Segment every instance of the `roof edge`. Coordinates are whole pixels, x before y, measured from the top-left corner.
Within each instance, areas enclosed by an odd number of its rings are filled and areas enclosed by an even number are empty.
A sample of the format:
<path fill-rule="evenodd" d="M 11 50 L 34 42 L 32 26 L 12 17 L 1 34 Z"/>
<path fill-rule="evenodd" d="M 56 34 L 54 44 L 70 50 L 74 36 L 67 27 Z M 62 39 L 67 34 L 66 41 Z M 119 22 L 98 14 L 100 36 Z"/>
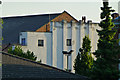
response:
<path fill-rule="evenodd" d="M 12 55 L 8 53 L 1 51 L 0 50 L 0 54 L 1 52 L 2 54 L 10 56 L 16 58 L 26 61 L 30 62 L 41 65 L 47 67 L 54 69 L 58 71 L 60 71 L 70 74 L 80 76 L 85 78 L 89 78 L 88 77 L 79 75 L 80 74 L 73 74 L 75 73 L 65 71 L 61 69 L 59 69 L 55 67 L 51 66 L 41 63 L 36 62 L 29 59 L 23 58 L 16 55 L 13 55 L 12 53 Z"/>
<path fill-rule="evenodd" d="M 72 17 L 72 18 L 78 22 L 80 22 L 70 14 L 65 10 L 60 14 L 66 13 Z"/>
<path fill-rule="evenodd" d="M 42 16 L 49 15 L 53 15 L 58 14 L 58 15 L 62 13 L 52 13 L 50 14 L 37 14 L 31 15 L 33 14 L 28 15 L 30 14 L 26 15 L 20 16 L 22 15 L 18 16 L 11 16 L 5 17 L 1 17 L 2 19 L 9 18 L 16 18 L 23 17 L 27 17 L 38 16 Z"/>

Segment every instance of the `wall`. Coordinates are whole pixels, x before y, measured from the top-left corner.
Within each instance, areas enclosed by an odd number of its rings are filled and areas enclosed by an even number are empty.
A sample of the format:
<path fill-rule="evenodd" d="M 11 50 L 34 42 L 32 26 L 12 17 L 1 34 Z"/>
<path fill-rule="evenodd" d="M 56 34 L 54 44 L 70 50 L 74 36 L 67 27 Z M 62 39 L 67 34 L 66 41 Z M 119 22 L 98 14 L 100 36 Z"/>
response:
<path fill-rule="evenodd" d="M 37 57 L 37 61 L 42 60 L 42 63 L 49 64 L 47 65 L 52 65 L 52 60 L 51 45 L 51 33 L 49 32 L 43 33 L 45 32 L 21 32 L 25 34 L 23 35 L 21 35 L 20 38 L 24 37 L 25 35 L 26 34 L 27 34 L 26 39 L 27 37 L 27 46 L 22 46 L 22 49 L 25 51 L 29 50 L 28 49 L 33 52 L 34 52 L 34 53 Z M 38 41 L 39 39 L 44 40 L 44 46 L 38 46 Z"/>
<path fill-rule="evenodd" d="M 90 22 L 90 21 L 86 23 L 80 22 L 78 23 L 74 21 L 68 22 L 64 20 L 61 22 L 52 22 L 51 29 L 53 33 L 52 32 L 53 36 L 53 66 L 57 67 L 61 69 L 67 69 L 67 56 L 65 55 L 63 55 L 62 51 L 66 51 L 69 52 L 70 50 L 74 50 L 71 55 L 70 57 L 69 55 L 69 62 L 68 60 L 69 65 L 68 69 L 72 70 L 73 73 L 74 71 L 74 67 L 73 69 L 74 63 L 74 61 L 79 51 L 79 50 L 82 46 L 83 38 L 86 36 L 84 35 L 89 35 L 90 41 L 91 39 L 91 44 L 92 48 L 91 51 L 94 52 L 97 48 L 97 42 L 99 38 L 97 33 L 96 30 L 96 29 L 100 29 L 98 25 L 98 23 L 94 23 Z M 66 43 L 67 39 L 72 39 L 72 44 L 71 46 L 67 46 Z"/>
<path fill-rule="evenodd" d="M 73 51 L 71 57 L 72 57 L 71 64 L 71 69 L 73 73 L 74 71 L 74 67 L 73 69 L 75 59 L 77 54 L 78 54 L 78 53 L 80 46 L 80 29 L 79 24 L 74 22 L 73 20 L 72 22 L 72 49 Z"/>
<path fill-rule="evenodd" d="M 73 69 L 74 63 L 74 61 L 79 51 L 79 50 L 82 46 L 83 38 L 86 36 L 84 35 L 89 35 L 90 41 L 91 39 L 91 44 L 92 48 L 91 51 L 94 52 L 97 48 L 97 42 L 99 38 L 97 33 L 96 30 L 96 29 L 100 29 L 98 25 L 98 23 L 94 23 L 90 22 L 90 21 L 86 23 L 80 22 L 79 23 L 74 21 L 68 22 L 64 20 L 60 22 L 51 22 L 50 27 L 50 31 L 52 32 L 22 32 L 23 35 L 20 36 L 20 38 L 25 37 L 27 38 L 27 46 L 22 46 L 25 52 L 28 49 L 34 52 L 35 54 L 38 58 L 37 60 L 42 60 L 42 64 L 43 63 L 50 65 L 51 65 L 60 69 L 67 69 L 67 56 L 65 55 L 63 55 L 62 51 L 65 51 L 70 52 L 68 51 L 73 50 L 72 54 L 71 55 L 68 59 L 69 59 L 68 63 L 69 65 L 68 69 L 72 70 L 73 73 L 74 71 L 74 67 Z M 43 39 L 44 41 L 44 47 L 38 47 L 38 39 Z M 71 39 L 72 40 L 72 44 L 71 46 L 67 46 L 66 43 L 67 39 Z"/>
<path fill-rule="evenodd" d="M 62 55 L 63 47 L 63 36 L 62 38 L 63 34 L 62 23 L 60 22 L 54 23 L 53 21 L 53 29 L 52 36 L 53 34 L 52 38 L 53 37 L 52 41 L 53 39 L 53 48 L 52 46 L 53 54 L 53 66 L 57 67 L 61 69 L 63 69 L 63 53 Z"/>

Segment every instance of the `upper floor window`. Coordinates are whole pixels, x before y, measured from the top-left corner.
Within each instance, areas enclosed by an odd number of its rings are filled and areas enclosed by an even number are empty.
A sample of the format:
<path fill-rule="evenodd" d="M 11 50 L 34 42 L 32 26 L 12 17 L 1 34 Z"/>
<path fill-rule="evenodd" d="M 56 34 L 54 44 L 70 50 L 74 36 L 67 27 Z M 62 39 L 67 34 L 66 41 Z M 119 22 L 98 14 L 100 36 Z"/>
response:
<path fill-rule="evenodd" d="M 67 39 L 67 46 L 71 46 L 72 44 L 71 43 L 71 39 Z"/>
<path fill-rule="evenodd" d="M 22 38 L 21 43 L 21 45 L 25 45 L 26 41 L 26 39 L 24 38 Z"/>
<path fill-rule="evenodd" d="M 44 40 L 38 40 L 38 46 L 44 46 Z"/>

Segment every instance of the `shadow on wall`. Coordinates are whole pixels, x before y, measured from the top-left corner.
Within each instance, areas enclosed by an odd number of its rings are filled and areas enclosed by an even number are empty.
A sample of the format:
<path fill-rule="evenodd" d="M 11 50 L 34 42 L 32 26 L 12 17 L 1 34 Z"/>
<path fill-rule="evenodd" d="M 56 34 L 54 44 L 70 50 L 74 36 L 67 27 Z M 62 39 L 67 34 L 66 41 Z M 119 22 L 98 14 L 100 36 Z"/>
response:
<path fill-rule="evenodd" d="M 45 38 L 46 40 L 44 42 L 44 47 L 48 47 L 46 48 L 47 50 L 46 49 L 47 53 L 46 56 L 47 58 L 46 57 L 47 61 L 46 59 L 48 65 L 52 66 L 53 59 L 52 61 L 53 57 L 52 56 L 52 33 L 50 32 L 45 32 L 47 33 L 43 35 L 47 38 Z M 49 34 L 49 38 L 48 36 Z M 46 44 L 45 45 L 45 43 L 46 43 Z"/>

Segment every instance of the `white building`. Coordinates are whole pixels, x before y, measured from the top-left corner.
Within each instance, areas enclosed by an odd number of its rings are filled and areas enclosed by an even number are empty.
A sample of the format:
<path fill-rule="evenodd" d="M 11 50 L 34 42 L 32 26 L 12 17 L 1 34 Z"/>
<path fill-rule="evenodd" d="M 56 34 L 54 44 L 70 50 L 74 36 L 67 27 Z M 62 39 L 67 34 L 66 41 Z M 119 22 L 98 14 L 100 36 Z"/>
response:
<path fill-rule="evenodd" d="M 62 69 L 67 69 L 67 56 L 63 54 L 63 51 L 67 51 L 68 52 L 72 50 L 73 50 L 72 54 L 69 56 L 68 61 L 68 69 L 73 71 L 74 73 L 74 69 L 73 67 L 75 58 L 79 51 L 79 47 L 80 49 L 82 46 L 83 39 L 85 35 L 89 35 L 90 40 L 91 38 L 91 42 L 92 50 L 90 51 L 94 52 L 97 48 L 97 42 L 98 38 L 99 38 L 97 34 L 96 29 L 100 29 L 98 23 L 93 23 L 93 22 L 89 20 L 90 21 L 85 22 L 85 18 L 83 16 L 83 20 L 78 21 L 68 13 L 65 11 L 58 16 L 51 20 L 49 20 L 49 22 L 40 28 L 35 31 L 28 31 L 20 32 L 19 37 L 19 43 L 22 45 L 22 49 L 25 51 L 29 50 L 28 49 L 33 52 L 34 52 L 37 57 L 37 60 L 41 60 L 42 62 L 42 63 Z"/>

